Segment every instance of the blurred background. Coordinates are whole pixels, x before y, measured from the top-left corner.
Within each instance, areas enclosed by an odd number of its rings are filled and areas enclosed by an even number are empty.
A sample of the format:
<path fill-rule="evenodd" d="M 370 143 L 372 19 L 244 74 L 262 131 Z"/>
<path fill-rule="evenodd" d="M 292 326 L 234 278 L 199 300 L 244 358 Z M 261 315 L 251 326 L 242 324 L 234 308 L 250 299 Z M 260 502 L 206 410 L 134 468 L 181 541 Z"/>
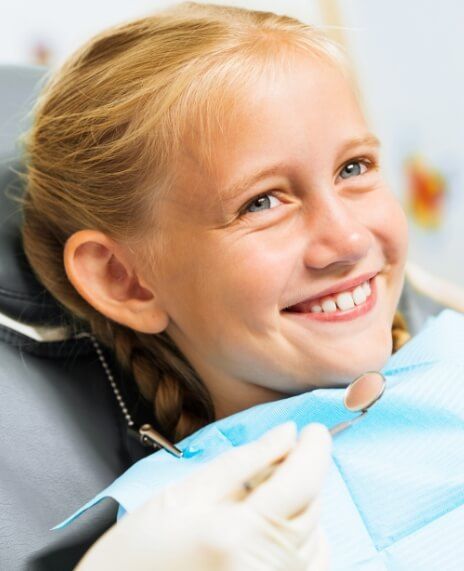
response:
<path fill-rule="evenodd" d="M 418 279 L 427 282 L 430 278 L 427 271 L 444 280 L 443 288 L 450 286 L 464 296 L 464 66 L 461 60 L 464 52 L 464 3 L 459 0 L 390 0 L 386 1 L 360 0 L 230 0 L 223 2 L 215 2 L 289 14 L 307 22 L 326 27 L 328 33 L 347 48 L 353 61 L 367 116 L 372 128 L 382 140 L 384 170 L 393 190 L 402 203 L 410 219 L 410 261 L 418 266 Z M 75 2 L 16 0 L 0 8 L 0 65 L 34 63 L 54 68 L 86 39 L 107 26 L 144 15 L 173 3 L 159 0 L 82 0 Z"/>

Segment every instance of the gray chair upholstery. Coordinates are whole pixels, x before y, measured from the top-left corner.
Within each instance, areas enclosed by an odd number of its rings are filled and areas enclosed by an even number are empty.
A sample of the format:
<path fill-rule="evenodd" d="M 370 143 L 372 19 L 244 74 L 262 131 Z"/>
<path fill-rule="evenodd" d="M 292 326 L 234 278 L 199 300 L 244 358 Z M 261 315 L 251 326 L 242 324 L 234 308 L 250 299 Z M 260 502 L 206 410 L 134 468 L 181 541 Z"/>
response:
<path fill-rule="evenodd" d="M 71 570 L 89 546 L 115 521 L 117 506 L 112 500 L 103 501 L 93 513 L 64 530 L 48 531 L 110 483 L 134 462 L 150 452 L 127 432 L 125 421 L 91 343 L 87 339 L 46 342 L 34 340 L 11 327 L 0 324 L 0 569 L 7 571 L 30 569 Z M 17 203 L 9 197 L 21 191 L 21 183 L 15 171 L 22 169 L 18 155 L 17 137 L 30 120 L 28 114 L 44 73 L 42 68 L 0 67 L 0 141 L 0 314 L 11 320 L 36 326 L 67 326 L 71 321 L 68 314 L 37 281 L 23 253 L 20 235 L 21 213 Z M 117 365 L 112 354 L 105 352 L 136 424 L 154 421 L 150 407 L 140 397 L 133 382 Z"/>
<path fill-rule="evenodd" d="M 20 135 L 29 126 L 31 119 L 31 107 L 47 76 L 47 69 L 43 67 L 33 66 L 22 67 L 16 66 L 0 66 L 1 91 L 0 96 L 0 155 L 2 159 L 15 156 L 18 147 L 17 142 Z"/>
<path fill-rule="evenodd" d="M 73 568 L 85 551 L 115 520 L 116 505 L 107 499 L 64 530 L 51 532 L 50 528 L 66 517 L 111 482 L 134 462 L 149 452 L 128 434 L 124 419 L 89 341 L 73 339 L 52 342 L 36 341 L 5 325 L 0 325 L 0 569 L 7 571 L 38 569 L 66 571 Z M 20 169 L 16 139 L 26 124 L 22 119 L 28 113 L 45 71 L 39 68 L 0 68 L 0 133 L 0 313 L 16 321 L 29 324 L 55 326 L 69 323 L 70 317 L 36 280 L 22 250 L 20 235 L 21 214 L 17 205 L 7 196 L 22 189 L 15 170 Z M 416 292 L 406 282 L 400 305 L 415 332 L 420 329 L 427 316 L 438 313 L 443 307 Z M 141 400 L 133 381 L 120 370 L 111 354 L 106 352 L 136 423 L 150 422 L 156 425 L 149 406 Z"/>

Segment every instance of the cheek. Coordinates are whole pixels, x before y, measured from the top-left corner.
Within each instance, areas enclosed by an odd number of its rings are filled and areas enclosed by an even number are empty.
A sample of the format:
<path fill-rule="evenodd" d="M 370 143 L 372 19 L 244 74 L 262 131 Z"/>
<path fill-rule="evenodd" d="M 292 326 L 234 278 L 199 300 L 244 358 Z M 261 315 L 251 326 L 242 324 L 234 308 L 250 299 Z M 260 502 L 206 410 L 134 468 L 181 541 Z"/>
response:
<path fill-rule="evenodd" d="M 366 215 L 370 230 L 375 237 L 378 245 L 379 253 L 384 261 L 386 270 L 383 285 L 385 303 L 382 308 L 388 327 L 385 334 L 390 338 L 390 326 L 400 298 L 404 280 L 405 265 L 407 260 L 408 246 L 408 224 L 406 214 L 397 198 L 387 188 L 379 194 Z M 381 353 L 385 345 L 380 341 L 372 345 Z M 383 324 L 381 319 L 378 324 Z"/>
<path fill-rule="evenodd" d="M 363 213 L 363 218 L 374 236 L 375 236 L 380 244 L 387 262 L 401 266 L 405 264 L 408 248 L 408 224 L 406 215 L 399 201 L 387 187 L 383 187 L 374 193 L 364 206 Z"/>
<path fill-rule="evenodd" d="M 267 331 L 273 326 L 269 319 L 269 307 L 275 307 L 277 316 L 281 294 L 286 288 L 285 278 L 288 274 L 288 267 L 291 262 L 291 254 L 282 247 L 282 237 L 274 236 L 272 230 L 267 230 L 266 241 L 259 232 L 219 240 L 212 248 L 211 241 L 207 244 L 191 240 L 189 250 L 177 251 L 176 262 L 171 270 L 169 280 L 169 295 L 171 299 L 170 310 L 171 315 L 181 328 L 196 336 L 200 335 L 204 341 L 212 341 L 216 343 L 224 337 L 229 345 L 236 336 L 243 342 L 244 331 L 252 331 L 256 334 Z"/>
<path fill-rule="evenodd" d="M 277 311 L 283 293 L 286 289 L 286 283 L 292 262 L 292 255 L 284 246 L 287 242 L 283 241 L 281 236 L 273 235 L 272 229 L 267 229 L 265 242 L 259 232 L 242 237 L 239 245 L 228 250 L 227 264 L 221 268 L 223 279 L 222 290 L 226 292 L 230 303 L 228 310 L 240 313 L 241 320 L 255 327 L 260 321 L 256 319 L 256 316 L 270 315 L 262 310 L 275 306 Z"/>
<path fill-rule="evenodd" d="M 390 195 L 390 200 L 384 222 L 385 226 L 384 234 L 386 243 L 389 245 L 389 251 L 392 261 L 396 262 L 400 265 L 404 265 L 407 256 L 409 239 L 408 236 L 408 223 L 406 214 L 399 202 L 394 196 Z"/>

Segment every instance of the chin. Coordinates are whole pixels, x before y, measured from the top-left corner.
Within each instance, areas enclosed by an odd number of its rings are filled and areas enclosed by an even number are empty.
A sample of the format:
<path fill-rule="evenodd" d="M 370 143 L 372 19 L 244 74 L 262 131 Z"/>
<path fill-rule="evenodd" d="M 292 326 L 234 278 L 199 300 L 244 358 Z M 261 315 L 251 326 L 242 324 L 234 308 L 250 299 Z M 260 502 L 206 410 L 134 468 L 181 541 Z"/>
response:
<path fill-rule="evenodd" d="M 379 371 L 386 365 L 392 353 L 393 344 L 392 340 L 391 329 L 389 328 L 379 336 L 371 340 L 366 346 L 364 351 L 352 355 L 353 362 L 351 367 L 353 378 L 367 371 Z"/>
<path fill-rule="evenodd" d="M 340 356 L 340 360 L 336 369 L 330 369 L 328 365 L 324 375 L 323 373 L 319 380 L 321 387 L 329 387 L 346 386 L 356 378 L 367 371 L 379 371 L 385 366 L 391 356 L 393 344 L 392 342 L 391 329 L 379 333 L 375 338 L 371 338 L 369 342 L 364 345 L 361 350 L 358 348 L 349 347 L 345 354 Z"/>

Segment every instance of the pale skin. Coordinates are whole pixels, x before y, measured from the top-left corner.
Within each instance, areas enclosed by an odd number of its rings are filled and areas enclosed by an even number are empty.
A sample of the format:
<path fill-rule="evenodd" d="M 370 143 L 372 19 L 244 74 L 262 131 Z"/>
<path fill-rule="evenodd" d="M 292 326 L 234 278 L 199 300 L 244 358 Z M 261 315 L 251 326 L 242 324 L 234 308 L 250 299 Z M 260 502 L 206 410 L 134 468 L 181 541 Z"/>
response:
<path fill-rule="evenodd" d="M 176 163 L 175 183 L 158 207 L 167 249 L 157 252 L 158 265 L 146 264 L 134 249 L 90 228 L 74 233 L 66 243 L 64 258 L 67 275 L 81 295 L 101 313 L 131 328 L 150 334 L 168 332 L 210 390 L 217 419 L 254 405 L 318 387 L 344 385 L 364 371 L 382 368 L 392 351 L 391 326 L 403 284 L 407 247 L 407 218 L 378 169 L 379 150 L 346 79 L 335 68 L 302 56 L 276 81 L 258 78 L 243 105 L 214 140 L 214 169 L 204 168 L 187 141 Z M 253 517 L 249 529 L 242 504 L 228 501 L 226 508 L 240 514 L 236 520 L 225 512 L 221 498 L 213 500 L 208 518 L 196 513 L 190 502 L 183 502 L 183 509 L 193 513 L 187 533 L 180 524 L 187 517 L 174 508 L 174 519 L 153 500 L 104 534 L 80 564 L 79 571 L 126 568 L 135 561 L 140 571 L 159 565 L 173 569 L 210 569 L 269 569 L 278 566 L 281 556 L 300 560 L 301 569 L 326 571 L 330 565 L 314 509 L 330 454 L 330 436 L 324 426 L 320 431 L 301 441 L 289 454 L 278 452 L 284 461 L 269 480 L 251 493 L 263 498 L 264 513 L 269 517 L 273 499 L 288 499 L 303 515 L 282 514 L 284 527 L 302 523 L 301 534 L 310 550 L 283 550 L 258 541 L 262 521 Z M 378 302 L 368 314 L 348 322 L 294 322 L 282 309 L 338 283 L 377 270 Z M 256 470 L 256 450 L 247 458 L 244 450 L 236 449 L 229 453 L 244 456 L 219 458 L 217 475 L 208 463 L 201 478 L 203 491 L 219 487 L 238 466 L 246 472 L 232 485 L 239 488 Z M 274 170 L 229 199 L 227 188 L 269 166 Z M 278 443 L 275 437 L 258 445 L 268 457 L 261 467 L 273 464 L 272 454 Z M 174 497 L 192 497 L 193 479 L 186 478 Z M 226 530 L 221 536 L 236 538 L 227 545 L 215 545 L 214 530 Z M 247 561 L 247 538 L 251 538 L 252 563 Z M 151 246 L 157 250 L 156 235 L 146 233 Z M 168 536 L 158 531 L 153 522 L 161 522 Z M 310 483 L 316 473 L 322 474 L 317 485 Z M 205 557 L 219 557 L 206 563 Z M 165 526 L 173 519 L 174 527 Z"/>
<path fill-rule="evenodd" d="M 154 334 L 167 331 L 210 390 L 218 419 L 254 405 L 318 387 L 345 385 L 363 371 L 381 369 L 392 352 L 391 325 L 403 284 L 407 247 L 407 224 L 405 214 L 387 184 L 378 165 L 380 152 L 347 80 L 336 68 L 303 56 L 295 59 L 278 82 L 261 77 L 250 91 L 246 107 L 238 112 L 214 142 L 214 171 L 208 171 L 187 151 L 177 163 L 175 183 L 161 204 L 162 231 L 167 233 L 168 250 L 161 258 L 162 267 L 147 267 L 131 249 L 90 228 L 76 233 L 67 240 L 64 257 L 67 275 L 81 295 L 101 313 L 133 329 Z M 302 294 L 308 298 L 333 285 L 371 271 L 377 271 L 378 302 L 368 314 L 352 321 L 297 323 L 282 311 Z M 268 167 L 274 167 L 274 171 L 229 199 L 225 192 L 238 181 Z M 156 249 L 156 235 L 146 236 Z"/>

